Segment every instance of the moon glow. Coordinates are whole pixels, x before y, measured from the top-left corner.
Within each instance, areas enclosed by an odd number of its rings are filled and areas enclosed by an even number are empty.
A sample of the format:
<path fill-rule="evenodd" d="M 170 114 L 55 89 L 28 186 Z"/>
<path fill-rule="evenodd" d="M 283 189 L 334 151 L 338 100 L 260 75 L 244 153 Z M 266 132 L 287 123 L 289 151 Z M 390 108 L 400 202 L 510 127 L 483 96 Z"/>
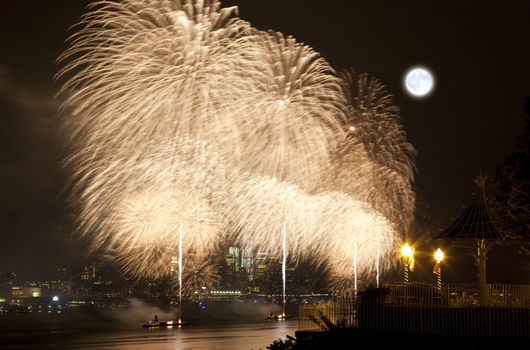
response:
<path fill-rule="evenodd" d="M 420 67 L 416 67 L 409 70 L 405 77 L 404 83 L 405 87 L 409 94 L 415 97 L 419 98 L 427 96 L 432 90 L 434 86 L 434 79 L 432 74 L 429 70 Z"/>

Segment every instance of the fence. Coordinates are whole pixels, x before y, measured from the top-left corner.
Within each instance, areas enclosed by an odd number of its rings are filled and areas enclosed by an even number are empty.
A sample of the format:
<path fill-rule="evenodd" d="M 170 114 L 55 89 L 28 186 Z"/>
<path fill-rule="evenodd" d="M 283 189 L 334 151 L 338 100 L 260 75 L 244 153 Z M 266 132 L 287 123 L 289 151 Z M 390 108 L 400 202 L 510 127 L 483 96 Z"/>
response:
<path fill-rule="evenodd" d="M 339 301 L 310 305 L 301 305 L 299 309 L 298 326 L 299 330 L 323 330 L 328 328 L 324 323 L 322 316 L 335 325 L 340 326 L 351 326 L 356 325 L 356 320 L 357 304 L 349 300 L 337 300 Z"/>
<path fill-rule="evenodd" d="M 479 305 L 478 290 L 475 285 L 463 285 L 447 286 L 441 290 L 422 284 L 410 284 L 406 285 L 392 285 L 380 290 L 365 293 L 358 302 L 340 301 L 325 304 L 301 306 L 299 314 L 299 330 L 315 330 L 327 328 L 322 320 L 321 315 L 335 325 L 357 326 L 361 329 L 373 331 L 402 332 L 421 334 L 455 335 L 460 336 L 493 336 L 530 338 L 530 285 L 511 285 L 489 284 L 487 290 L 487 305 Z"/>
<path fill-rule="evenodd" d="M 416 305 L 435 306 L 439 305 L 455 307 L 474 306 L 480 306 L 478 287 L 474 284 L 468 284 L 450 285 L 446 286 L 440 290 L 431 285 L 425 284 L 401 284 L 399 285 L 390 285 L 386 288 L 387 293 L 382 300 L 385 304 L 402 305 Z M 500 307 L 509 307 L 530 308 L 530 285 L 488 284 L 486 290 L 486 305 L 481 306 Z"/>

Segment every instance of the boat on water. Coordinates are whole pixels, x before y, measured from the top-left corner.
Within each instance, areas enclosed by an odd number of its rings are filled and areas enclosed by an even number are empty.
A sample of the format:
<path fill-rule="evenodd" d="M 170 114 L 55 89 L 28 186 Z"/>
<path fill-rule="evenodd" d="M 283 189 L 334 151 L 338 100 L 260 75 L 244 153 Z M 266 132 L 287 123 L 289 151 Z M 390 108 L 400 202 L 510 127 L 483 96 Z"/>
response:
<path fill-rule="evenodd" d="M 185 322 L 180 320 L 178 321 L 149 321 L 149 323 L 143 324 L 142 327 L 145 328 L 170 328 L 177 327 L 185 325 L 189 325 L 192 323 L 190 322 Z"/>
<path fill-rule="evenodd" d="M 268 315 L 266 319 L 271 320 L 277 320 L 281 321 L 282 320 L 291 319 L 292 317 L 291 315 L 283 314 L 275 315 L 272 313 Z"/>

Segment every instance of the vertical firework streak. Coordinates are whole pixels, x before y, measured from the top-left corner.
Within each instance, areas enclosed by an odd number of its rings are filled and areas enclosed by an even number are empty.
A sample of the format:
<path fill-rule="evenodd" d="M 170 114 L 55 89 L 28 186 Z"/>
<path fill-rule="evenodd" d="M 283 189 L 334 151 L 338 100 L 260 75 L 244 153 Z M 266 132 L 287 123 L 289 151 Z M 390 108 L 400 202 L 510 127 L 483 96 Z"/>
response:
<path fill-rule="evenodd" d="M 183 235 L 183 231 L 182 222 L 180 223 L 179 236 L 178 261 L 178 269 L 179 291 L 179 318 L 178 320 L 180 324 L 182 320 L 182 302 L 183 280 L 183 238 L 182 240 Z"/>
<path fill-rule="evenodd" d="M 414 203 L 411 187 L 414 149 L 407 143 L 395 108 L 379 83 L 362 76 L 343 75 L 341 80 L 325 60 L 311 48 L 279 33 L 258 31 L 235 16 L 236 8 L 222 8 L 217 0 L 124 0 L 96 2 L 81 22 L 81 30 L 71 38 L 71 46 L 59 59 L 67 64 L 58 75 L 66 78 L 61 92 L 66 98 L 62 109 L 70 115 L 67 122 L 74 143 L 71 157 L 65 162 L 72 174 L 72 193 L 79 215 L 80 231 L 92 240 L 92 250 L 102 250 L 114 257 L 124 270 L 135 277 L 161 277 L 167 274 L 167 257 L 179 249 L 179 289 L 182 294 L 183 270 L 182 254 L 199 262 L 215 251 L 224 231 L 236 233 L 236 238 L 261 251 L 276 252 L 281 241 L 285 267 L 287 256 L 294 262 L 309 255 L 317 264 L 324 264 L 337 281 L 355 269 L 360 276 L 389 267 L 399 231 L 409 223 Z M 382 265 L 369 259 L 373 251 L 379 251 Z M 354 267 L 351 257 L 354 248 L 357 253 Z"/>
<path fill-rule="evenodd" d="M 287 231 L 285 223 L 283 229 L 282 250 L 282 273 L 283 291 L 282 312 L 282 316 L 285 317 L 286 295 L 286 274 L 287 252 Z"/>
<path fill-rule="evenodd" d="M 379 250 L 377 251 L 376 262 L 376 288 L 379 288 L 380 286 L 380 261 Z"/>
<path fill-rule="evenodd" d="M 358 250 L 358 246 L 356 242 L 353 253 L 354 277 L 354 297 L 355 301 L 357 299 L 358 287 L 358 268 L 357 264 Z"/>

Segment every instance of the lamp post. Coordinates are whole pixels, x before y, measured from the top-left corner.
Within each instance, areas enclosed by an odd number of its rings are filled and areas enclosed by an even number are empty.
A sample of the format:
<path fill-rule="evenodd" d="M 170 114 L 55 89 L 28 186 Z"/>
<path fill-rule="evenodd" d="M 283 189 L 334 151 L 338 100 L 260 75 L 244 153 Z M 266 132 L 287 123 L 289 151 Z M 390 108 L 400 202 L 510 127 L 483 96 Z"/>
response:
<path fill-rule="evenodd" d="M 402 246 L 401 251 L 401 255 L 403 260 L 404 266 L 404 282 L 405 284 L 409 283 L 409 269 L 412 271 L 414 267 L 414 248 L 413 248 L 407 243 L 406 243 Z"/>
<path fill-rule="evenodd" d="M 441 292 L 442 286 L 441 265 L 442 259 L 443 261 L 445 255 L 443 251 L 439 248 L 434 252 L 434 257 L 436 262 L 434 268 L 433 267 L 433 272 L 436 276 L 436 287 L 439 292 Z"/>

